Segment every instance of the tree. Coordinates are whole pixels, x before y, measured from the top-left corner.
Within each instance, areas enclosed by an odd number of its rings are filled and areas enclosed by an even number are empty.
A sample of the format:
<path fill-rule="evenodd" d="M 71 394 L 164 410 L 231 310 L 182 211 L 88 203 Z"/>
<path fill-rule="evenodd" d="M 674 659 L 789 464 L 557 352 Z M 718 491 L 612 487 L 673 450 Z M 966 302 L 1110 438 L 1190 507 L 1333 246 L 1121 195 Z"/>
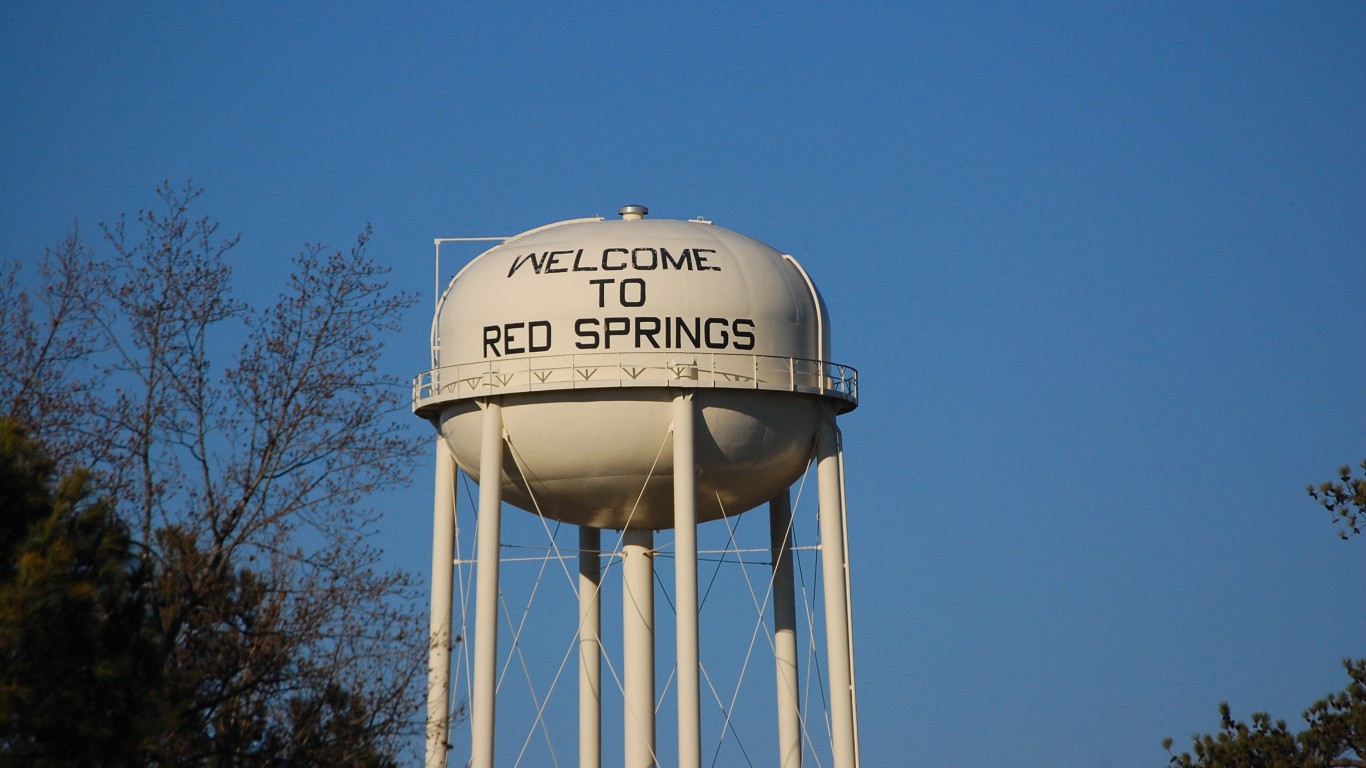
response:
<path fill-rule="evenodd" d="M 1366 762 L 1366 659 L 1343 661 L 1351 680 L 1345 691 L 1329 695 L 1315 703 L 1302 714 L 1309 727 L 1297 734 L 1291 734 L 1284 720 L 1273 721 L 1266 712 L 1252 714 L 1250 724 L 1234 720 L 1227 702 L 1220 705 L 1221 725 L 1218 734 L 1193 736 L 1193 753 L 1172 754 L 1168 765 L 1181 768 L 1364 768 Z M 1171 752 L 1171 738 L 1164 740 L 1164 748 Z"/>
<path fill-rule="evenodd" d="M 251 570 L 216 574 L 220 580 L 184 615 L 188 602 L 169 579 L 157 579 L 132 551 L 130 533 L 105 501 L 88 496 L 88 473 L 77 472 L 55 481 L 52 463 L 9 417 L 0 419 L 0 500 L 7 509 L 0 550 L 0 764 L 33 766 L 166 764 L 271 765 L 396 765 L 371 736 L 371 715 L 364 700 L 307 666 L 266 614 L 265 585 Z M 163 531 L 164 550 L 202 561 L 204 556 L 174 531 Z M 179 622 L 174 649 L 164 645 L 163 627 Z M 294 693 L 279 697 L 280 682 Z M 196 571 L 182 566 L 174 574 Z"/>
<path fill-rule="evenodd" d="M 385 712 L 376 712 L 375 702 L 346 687 L 353 684 L 331 664 L 306 652 L 288 632 L 291 625 L 272 596 L 280 587 L 251 569 L 236 570 L 210 564 L 211 557 L 179 529 L 162 531 L 162 550 L 173 565 L 159 578 L 163 627 L 173 628 L 165 636 L 173 642 L 165 670 L 164 694 L 171 724 L 158 743 L 157 762 L 165 764 L 212 764 L 234 766 L 324 765 L 387 766 L 397 765 L 381 729 Z M 186 588 L 199 591 L 194 601 L 183 598 Z M 195 576 L 194 584 L 180 584 L 187 573 Z"/>
<path fill-rule="evenodd" d="M 66 238 L 39 261 L 35 285 L 24 285 L 20 262 L 5 263 L 0 274 L 0 356 L 0 370 L 6 375 L 0 382 L 0 413 L 9 414 L 25 425 L 59 465 L 74 466 L 94 453 L 85 416 L 97 378 L 89 364 L 100 348 L 102 335 L 98 327 L 98 293 L 85 279 L 88 266 L 96 261 L 75 227 Z"/>
<path fill-rule="evenodd" d="M 1249 723 L 1233 720 L 1228 702 L 1220 703 L 1221 726 L 1218 734 L 1192 735 L 1193 753 L 1171 754 L 1172 739 L 1166 739 L 1163 745 L 1170 755 L 1169 765 L 1179 768 L 1220 768 L 1237 766 L 1281 768 L 1366 768 L 1366 658 L 1342 661 L 1350 677 L 1349 687 L 1314 703 L 1302 716 L 1309 727 L 1298 733 L 1291 733 L 1284 719 L 1273 721 L 1267 712 L 1254 712 Z M 1350 466 L 1343 466 L 1338 469 L 1340 482 L 1326 482 L 1307 488 L 1307 493 L 1343 524 L 1338 535 L 1344 539 L 1359 533 L 1366 520 L 1366 479 L 1353 479 Z M 1366 471 L 1366 460 L 1360 466 Z"/>
<path fill-rule="evenodd" d="M 0 504 L 6 512 L 0 524 L 0 764 L 25 766 L 130 765 L 147 761 L 154 735 L 163 729 L 162 660 L 151 582 L 144 566 L 132 551 L 128 529 L 112 513 L 110 504 L 89 494 L 89 473 L 77 472 L 57 478 L 53 463 L 12 418 L 0 418 Z"/>
<path fill-rule="evenodd" d="M 76 231 L 45 258 L 36 287 L 19 280 L 17 264 L 7 265 L 0 287 L 9 301 L 0 330 L 0 402 L 31 421 L 34 433 L 68 466 L 89 465 L 131 531 L 132 546 L 154 577 L 172 728 L 157 746 L 158 762 L 255 763 L 311 753 L 301 745 L 331 734 L 330 750 L 346 738 L 358 745 L 351 755 L 393 755 L 402 736 L 419 728 L 413 704 L 426 641 L 408 574 L 382 568 L 370 538 L 379 515 L 367 502 L 373 493 L 405 483 L 415 442 L 405 427 L 406 386 L 378 369 L 384 341 L 414 297 L 388 288 L 386 270 L 367 254 L 368 226 L 348 251 L 310 244 L 293 261 L 278 298 L 259 308 L 233 297 L 230 260 L 238 239 L 220 236 L 216 222 L 189 213 L 201 194 L 198 188 L 161 186 L 158 206 L 101 227 L 108 250 L 87 248 Z"/>
<path fill-rule="evenodd" d="M 1362 526 L 1366 524 L 1366 476 L 1353 479 L 1351 467 L 1344 465 L 1338 469 L 1339 482 L 1326 481 L 1316 487 L 1312 485 L 1307 487 L 1308 494 L 1330 512 L 1335 522 L 1340 522 L 1342 526 L 1337 533 L 1342 539 L 1361 533 Z M 1366 472 L 1366 459 L 1359 466 Z"/>

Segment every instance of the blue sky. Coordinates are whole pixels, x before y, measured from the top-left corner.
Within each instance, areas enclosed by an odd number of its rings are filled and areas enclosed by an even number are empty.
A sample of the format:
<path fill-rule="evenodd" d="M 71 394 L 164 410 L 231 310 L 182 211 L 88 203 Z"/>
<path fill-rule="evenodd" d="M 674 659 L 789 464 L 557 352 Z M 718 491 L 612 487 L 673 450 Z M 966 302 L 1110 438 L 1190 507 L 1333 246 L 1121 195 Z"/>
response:
<path fill-rule="evenodd" d="M 861 408 L 845 418 L 862 746 L 865 764 L 1162 765 L 1161 738 L 1216 728 L 1218 701 L 1294 720 L 1313 699 L 1342 686 L 1341 657 L 1366 655 L 1366 541 L 1342 542 L 1302 489 L 1366 455 L 1366 6 L 1359 3 L 959 4 L 620 4 L 339 4 L 29 3 L 0 6 L 0 236 L 8 257 L 33 259 L 77 221 L 92 235 L 98 222 L 151 204 L 157 183 L 192 178 L 207 189 L 201 209 L 243 235 L 235 267 L 244 292 L 272 293 L 276 265 L 309 240 L 346 245 L 369 220 L 374 250 L 423 301 L 391 344 L 394 373 L 407 377 L 425 368 L 433 236 L 508 235 L 546 223 L 645 203 L 656 218 L 706 217 L 796 255 L 821 287 L 834 321 L 834 358 L 862 370 Z M 418 455 L 413 490 L 390 501 L 382 539 L 396 560 L 427 571 L 431 458 Z"/>

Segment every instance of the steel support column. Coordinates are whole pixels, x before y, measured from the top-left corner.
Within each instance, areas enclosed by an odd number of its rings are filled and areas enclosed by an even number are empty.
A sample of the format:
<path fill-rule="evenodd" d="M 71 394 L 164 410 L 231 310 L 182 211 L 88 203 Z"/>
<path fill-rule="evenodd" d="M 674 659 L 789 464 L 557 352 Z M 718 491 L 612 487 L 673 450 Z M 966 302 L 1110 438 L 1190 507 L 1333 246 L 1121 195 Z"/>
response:
<path fill-rule="evenodd" d="M 425 768 L 446 768 L 449 747 L 450 705 L 450 676 L 452 644 L 453 582 L 456 497 L 455 490 L 456 468 L 453 457 L 443 437 L 438 435 L 435 442 L 435 469 L 429 646 L 429 669 L 427 691 L 426 750 Z"/>
<path fill-rule="evenodd" d="M 827 413 L 822 420 L 817 440 L 819 507 L 824 601 L 830 699 L 833 761 L 835 768 L 856 768 L 856 734 L 854 729 L 852 664 L 845 555 L 843 493 L 841 483 L 839 433 L 832 413 Z"/>
<path fill-rule="evenodd" d="M 624 710 L 624 764 L 626 768 L 652 768 L 657 765 L 655 729 L 653 531 L 629 529 L 622 533 L 623 624 Z"/>
<path fill-rule="evenodd" d="M 696 473 L 694 432 L 695 408 L 691 392 L 681 392 L 673 399 L 673 465 L 675 538 L 677 679 L 678 683 L 677 715 L 679 768 L 698 768 L 701 759 L 697 556 L 697 535 L 695 481 Z"/>
<path fill-rule="evenodd" d="M 480 477 L 476 585 L 476 612 L 474 658 L 474 684 L 471 705 L 472 768 L 493 768 L 495 735 L 495 700 L 498 652 L 497 648 L 500 550 L 501 544 L 501 483 L 503 456 L 503 427 L 501 403 L 494 398 L 481 402 L 483 412 L 481 428 Z"/>
<path fill-rule="evenodd" d="M 770 534 L 773 588 L 774 651 L 775 655 L 780 768 L 801 768 L 803 758 L 802 735 L 799 702 L 799 673 L 797 652 L 795 591 L 792 558 L 790 491 L 785 490 L 770 501 Z"/>
<path fill-rule="evenodd" d="M 601 574 L 600 562 L 601 530 L 580 525 L 579 530 L 579 673 L 579 768 L 599 768 L 601 761 L 601 604 L 599 599 Z"/>

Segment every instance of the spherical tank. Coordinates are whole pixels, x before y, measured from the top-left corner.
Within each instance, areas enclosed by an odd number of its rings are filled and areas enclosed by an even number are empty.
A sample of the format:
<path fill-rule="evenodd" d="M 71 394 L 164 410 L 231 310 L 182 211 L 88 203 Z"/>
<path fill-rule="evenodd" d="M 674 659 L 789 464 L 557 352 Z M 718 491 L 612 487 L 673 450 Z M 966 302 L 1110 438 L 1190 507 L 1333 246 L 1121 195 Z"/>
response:
<path fill-rule="evenodd" d="M 557 520 L 603 528 L 673 527 L 671 403 L 682 392 L 695 399 L 698 521 L 740 513 L 767 501 L 792 483 L 806 468 L 820 420 L 853 408 L 857 401 L 856 371 L 829 361 L 829 322 L 820 294 L 796 260 L 761 242 L 705 221 L 645 219 L 643 206 L 627 206 L 621 220 L 585 219 L 549 225 L 515 236 L 475 258 L 451 281 L 440 300 L 433 326 L 433 368 L 415 381 L 415 411 L 435 423 L 464 471 L 478 479 L 481 402 L 494 397 L 501 401 L 504 429 L 503 496 L 510 504 Z"/>

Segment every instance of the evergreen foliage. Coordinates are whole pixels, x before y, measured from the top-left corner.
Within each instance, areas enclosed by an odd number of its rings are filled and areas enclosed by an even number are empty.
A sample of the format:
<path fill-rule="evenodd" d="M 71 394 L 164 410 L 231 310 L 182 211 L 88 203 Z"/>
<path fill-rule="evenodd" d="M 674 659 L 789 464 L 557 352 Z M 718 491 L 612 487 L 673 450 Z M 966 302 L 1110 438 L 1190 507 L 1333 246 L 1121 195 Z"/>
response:
<path fill-rule="evenodd" d="M 1192 752 L 1171 753 L 1172 738 L 1165 739 L 1163 746 L 1171 754 L 1169 765 L 1175 768 L 1366 768 L 1366 658 L 1342 661 L 1351 681 L 1347 687 L 1316 702 L 1302 714 L 1308 728 L 1293 734 L 1284 720 L 1273 720 L 1267 712 L 1255 712 L 1248 723 L 1234 720 L 1228 702 L 1220 703 L 1220 730 L 1214 734 L 1192 735 Z M 1338 469 L 1339 481 L 1307 486 L 1307 493 L 1332 514 L 1335 521 L 1343 525 L 1338 534 L 1343 540 L 1360 533 L 1366 518 L 1366 478 L 1354 478 L 1348 465 Z M 1366 471 L 1366 460 L 1359 465 Z"/>
<path fill-rule="evenodd" d="M 1303 715 L 1308 727 L 1299 733 L 1292 733 L 1284 720 L 1274 720 L 1265 712 L 1253 713 L 1249 723 L 1234 720 L 1227 702 L 1220 705 L 1221 726 L 1217 733 L 1193 736 L 1192 753 L 1172 754 L 1169 764 L 1175 768 L 1364 768 L 1366 762 L 1366 659 L 1343 661 L 1351 681 L 1344 691 L 1332 694 L 1314 703 Z M 1167 738 L 1163 746 L 1170 752 L 1172 740 Z"/>
<path fill-rule="evenodd" d="M 1326 481 L 1316 487 L 1312 485 L 1307 487 L 1308 494 L 1325 508 L 1341 526 L 1338 533 L 1341 538 L 1346 539 L 1361 533 L 1362 526 L 1366 524 L 1366 474 L 1361 478 L 1353 478 L 1351 466 L 1344 465 L 1338 468 L 1339 482 Z M 1366 473 L 1366 459 L 1359 466 Z"/>
<path fill-rule="evenodd" d="M 132 765 L 148 761 L 152 751 L 151 741 L 164 726 L 163 653 L 147 570 L 131 550 L 129 533 L 107 502 L 91 496 L 88 473 L 77 472 L 57 477 L 52 462 L 13 419 L 0 417 L 0 507 L 5 510 L 0 527 L 0 763 L 17 766 Z"/>

